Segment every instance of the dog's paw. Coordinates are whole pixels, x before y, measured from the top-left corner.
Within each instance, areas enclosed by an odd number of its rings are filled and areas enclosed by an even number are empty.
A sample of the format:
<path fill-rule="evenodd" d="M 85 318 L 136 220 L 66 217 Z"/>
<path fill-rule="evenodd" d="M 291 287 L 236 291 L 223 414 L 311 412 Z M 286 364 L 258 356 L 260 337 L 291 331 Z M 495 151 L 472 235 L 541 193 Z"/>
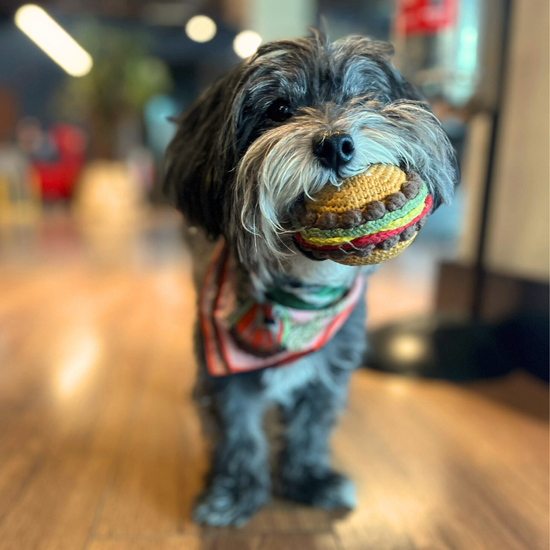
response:
<path fill-rule="evenodd" d="M 193 519 L 196 524 L 220 527 L 225 526 L 243 526 L 258 509 L 270 499 L 269 488 L 254 481 L 242 486 L 236 483 L 231 478 L 215 478 L 198 499 L 194 508 Z"/>
<path fill-rule="evenodd" d="M 321 472 L 305 471 L 298 479 L 285 476 L 281 482 L 278 492 L 280 496 L 289 500 L 328 510 L 345 509 L 352 510 L 356 505 L 355 485 L 346 477 L 336 472 L 329 470 Z"/>

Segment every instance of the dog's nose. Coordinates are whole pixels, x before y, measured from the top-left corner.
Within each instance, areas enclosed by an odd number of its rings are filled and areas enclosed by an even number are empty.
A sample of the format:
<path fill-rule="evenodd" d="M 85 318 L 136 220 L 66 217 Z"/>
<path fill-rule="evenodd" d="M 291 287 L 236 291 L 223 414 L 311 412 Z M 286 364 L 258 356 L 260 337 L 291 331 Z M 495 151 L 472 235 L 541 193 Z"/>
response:
<path fill-rule="evenodd" d="M 325 133 L 317 135 L 313 140 L 313 153 L 325 167 L 331 168 L 337 172 L 340 167 L 348 163 L 353 157 L 355 152 L 355 148 L 353 140 L 348 134 L 339 132 L 329 134 Z"/>

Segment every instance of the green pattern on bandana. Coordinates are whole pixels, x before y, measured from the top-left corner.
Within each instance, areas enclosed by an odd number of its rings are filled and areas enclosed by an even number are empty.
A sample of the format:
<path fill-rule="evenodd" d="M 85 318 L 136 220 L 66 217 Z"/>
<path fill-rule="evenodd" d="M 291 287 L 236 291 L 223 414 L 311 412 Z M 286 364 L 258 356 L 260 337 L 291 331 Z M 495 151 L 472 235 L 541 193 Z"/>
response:
<path fill-rule="evenodd" d="M 304 342 L 309 341 L 317 335 L 321 329 L 322 323 L 322 319 L 316 319 L 316 320 L 303 324 L 290 325 L 290 323 L 284 323 L 285 328 L 283 335 L 282 344 L 290 351 L 299 351 Z"/>
<path fill-rule="evenodd" d="M 325 309 L 327 305 L 335 302 L 341 298 L 347 290 L 347 286 L 340 286 L 336 287 L 324 286 L 311 293 L 317 298 L 323 299 L 323 305 L 320 305 L 306 301 L 294 294 L 286 291 L 280 288 L 276 288 L 266 293 L 266 297 L 271 301 L 286 307 L 305 310 L 314 310 Z"/>
<path fill-rule="evenodd" d="M 334 294 L 337 289 L 342 289 L 340 296 L 330 305 L 318 308 L 308 308 L 315 311 L 307 322 L 303 323 L 298 323 L 292 320 L 292 315 L 288 306 L 280 304 L 274 304 L 273 311 L 275 316 L 281 319 L 283 328 L 281 344 L 289 351 L 298 351 L 303 348 L 303 343 L 311 340 L 320 332 L 325 321 L 334 317 L 340 313 L 346 305 L 345 301 L 340 299 L 349 289 L 345 287 L 320 287 L 319 291 L 315 293 Z"/>

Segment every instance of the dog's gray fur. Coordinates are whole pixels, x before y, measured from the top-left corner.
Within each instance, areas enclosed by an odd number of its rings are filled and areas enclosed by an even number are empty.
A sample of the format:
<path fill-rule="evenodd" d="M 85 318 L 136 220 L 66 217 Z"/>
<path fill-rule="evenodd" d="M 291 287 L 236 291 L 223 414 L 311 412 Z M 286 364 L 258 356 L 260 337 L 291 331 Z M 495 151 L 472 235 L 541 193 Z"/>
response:
<path fill-rule="evenodd" d="M 316 30 L 310 38 L 270 42 L 216 83 L 179 119 L 179 129 L 167 152 L 165 189 L 191 223 L 213 238 L 224 236 L 248 276 L 254 293 L 259 298 L 274 285 L 306 296 L 316 285 L 351 284 L 358 268 L 307 259 L 296 250 L 291 239 L 291 216 L 297 204 L 326 185 L 339 185 L 343 178 L 362 172 L 372 163 L 390 163 L 420 174 L 432 193 L 436 206 L 451 199 L 455 179 L 454 156 L 439 123 L 416 91 L 390 65 L 392 46 L 361 37 L 352 37 L 332 43 Z M 195 509 L 195 521 L 212 525 L 242 524 L 271 496 L 266 443 L 262 428 L 263 413 L 271 403 L 279 405 L 286 428 L 284 448 L 280 456 L 277 489 L 282 496 L 304 503 L 329 508 L 354 506 L 352 483 L 330 468 L 327 440 L 338 413 L 344 404 L 350 371 L 360 365 L 365 346 L 364 329 L 365 307 L 360 303 L 335 337 L 322 349 L 286 367 L 211 379 L 204 366 L 199 335 L 197 346 L 201 366 L 197 394 L 208 403 L 218 426 L 208 484 Z M 312 154 L 312 140 L 316 135 L 336 131 L 349 133 L 355 143 L 355 157 L 338 172 L 322 166 Z M 265 114 L 270 105 L 281 98 L 289 104 L 294 115 L 284 122 L 274 123 Z"/>

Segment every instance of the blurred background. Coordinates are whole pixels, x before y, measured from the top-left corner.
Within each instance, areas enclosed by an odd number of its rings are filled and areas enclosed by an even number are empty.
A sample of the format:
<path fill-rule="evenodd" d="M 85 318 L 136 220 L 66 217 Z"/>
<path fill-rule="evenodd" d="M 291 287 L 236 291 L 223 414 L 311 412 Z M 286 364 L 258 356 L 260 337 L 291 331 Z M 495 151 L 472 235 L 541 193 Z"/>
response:
<path fill-rule="evenodd" d="M 549 0 L 44 0 L 39 7 L 15 0 L 0 0 L 0 550 L 231 550 L 315 549 L 320 550 L 542 550 L 548 548 L 549 104 Z M 190 521 L 191 503 L 201 487 L 207 456 L 191 394 L 195 372 L 191 341 L 196 307 L 190 259 L 181 216 L 166 204 L 159 189 L 163 153 L 176 128 L 171 121 L 209 84 L 268 40 L 306 35 L 308 25 L 326 29 L 333 40 L 355 33 L 393 42 L 397 51 L 392 62 L 425 94 L 456 149 L 462 173 L 453 205 L 440 207 L 408 251 L 382 266 L 368 284 L 370 355 L 351 383 L 350 403 L 334 438 L 334 461 L 357 482 L 360 506 L 352 516 L 336 523 L 324 512 L 271 504 L 231 543 L 197 531 Z"/>
<path fill-rule="evenodd" d="M 53 0 L 38 7 L 11 0 L 4 0 L 0 7 L 0 129 L 0 262 L 4 265 L 23 263 L 29 270 L 43 262 L 114 262 L 155 262 L 181 260 L 179 217 L 165 205 L 159 189 L 163 153 L 175 129 L 170 119 L 185 109 L 204 88 L 267 40 L 306 35 L 308 25 L 326 28 L 332 39 L 356 33 L 395 43 L 394 65 L 423 90 L 453 143 L 461 166 L 461 180 L 453 206 L 440 208 L 415 245 L 415 250 L 382 267 L 387 277 L 372 278 L 369 326 L 374 329 L 397 320 L 423 317 L 430 327 L 434 317 L 499 323 L 515 320 L 505 327 L 516 335 L 534 330 L 546 349 L 545 320 L 548 316 L 548 56 L 547 1 L 537 0 L 529 3 L 494 0 L 193 0 L 170 1 L 124 0 L 101 1 Z M 541 355 L 530 368 L 547 372 Z M 524 324 L 525 317 L 537 318 L 536 328 Z M 419 362 L 412 356 L 403 358 L 410 368 Z M 521 343 L 520 354 L 533 347 Z M 416 359 L 426 361 L 426 352 Z"/>

